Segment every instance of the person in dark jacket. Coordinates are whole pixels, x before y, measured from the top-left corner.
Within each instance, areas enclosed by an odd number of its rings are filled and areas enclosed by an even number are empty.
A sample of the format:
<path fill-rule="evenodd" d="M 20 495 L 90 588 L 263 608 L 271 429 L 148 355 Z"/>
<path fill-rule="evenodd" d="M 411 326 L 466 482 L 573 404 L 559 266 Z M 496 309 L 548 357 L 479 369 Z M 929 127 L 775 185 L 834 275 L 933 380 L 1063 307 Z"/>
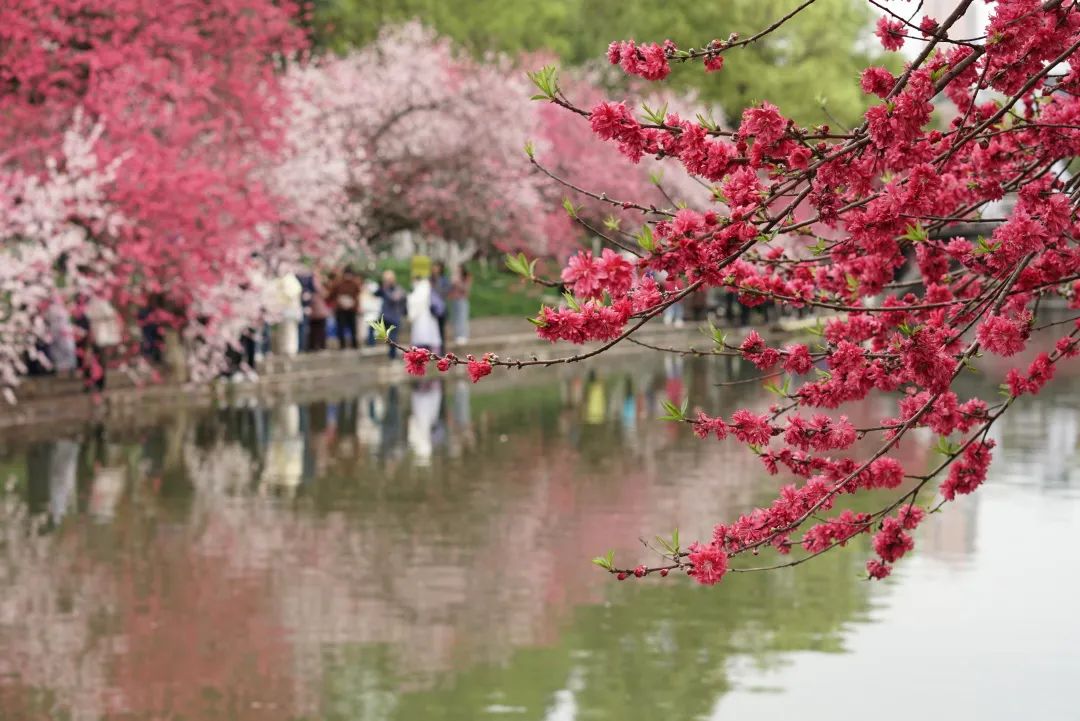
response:
<path fill-rule="evenodd" d="M 387 327 L 394 326 L 389 335 L 391 341 L 396 342 L 402 324 L 406 316 L 406 303 L 407 297 L 405 291 L 396 283 L 396 274 L 391 270 L 387 270 L 383 273 L 381 286 L 374 294 L 382 300 L 382 318 Z M 397 354 L 396 349 L 392 344 L 389 349 L 389 356 L 392 360 Z"/>

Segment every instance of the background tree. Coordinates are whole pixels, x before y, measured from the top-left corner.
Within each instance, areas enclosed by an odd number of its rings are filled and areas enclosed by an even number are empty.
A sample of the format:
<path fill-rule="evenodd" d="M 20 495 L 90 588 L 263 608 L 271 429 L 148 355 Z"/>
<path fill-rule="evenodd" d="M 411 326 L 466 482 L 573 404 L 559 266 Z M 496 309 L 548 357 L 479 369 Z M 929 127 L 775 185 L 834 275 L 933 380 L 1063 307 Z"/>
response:
<path fill-rule="evenodd" d="M 259 310 L 250 273 L 287 250 L 287 239 L 264 236 L 277 216 L 277 201 L 258 173 L 282 146 L 281 126 L 275 121 L 280 94 L 277 79 L 281 58 L 301 51 L 306 40 L 295 22 L 298 9 L 292 2 L 237 0 L 208 4 L 149 0 L 64 1 L 16 0 L 0 8 L 0 113 L 6 119 L 0 131 L 0 166 L 16 178 L 46 178 L 45 182 L 60 182 L 73 159 L 64 145 L 81 116 L 95 125 L 93 147 L 72 169 L 80 172 L 94 164 L 109 169 L 107 181 L 94 187 L 97 199 L 125 222 L 105 228 L 85 217 L 81 204 L 54 194 L 50 214 L 64 221 L 58 225 L 22 226 L 31 240 L 51 248 L 57 228 L 82 227 L 82 243 L 97 247 L 98 264 L 83 278 L 95 293 L 108 295 L 130 316 L 153 293 L 168 294 L 180 324 L 192 319 L 184 311 L 198 305 L 203 322 L 185 324 L 191 341 L 219 350 Z M 17 192 L 3 198 L 6 213 L 23 201 Z M 30 274 L 22 280 L 29 285 L 38 281 Z M 66 273 L 81 272 L 69 263 Z M 5 242 L 4 251 L 18 252 Z"/>
<path fill-rule="evenodd" d="M 672 0 L 662 3 L 615 0 L 551 0 L 543 2 L 494 3 L 482 0 L 315 0 L 315 38 L 318 43 L 340 51 L 370 42 L 382 25 L 417 18 L 481 57 L 492 50 L 515 54 L 536 51 L 554 52 L 566 66 L 595 63 L 613 37 L 657 41 L 669 38 L 682 47 L 701 47 L 713 39 L 727 39 L 732 32 L 747 38 L 797 6 L 789 0 L 734 0 L 718 3 Z M 825 122 L 856 123 L 866 107 L 865 99 L 851 81 L 867 65 L 881 62 L 880 51 L 865 40 L 873 19 L 869 4 L 856 0 L 817 0 L 817 13 L 803 13 L 742 53 L 739 63 L 721 75 L 684 74 L 672 81 L 676 90 L 696 90 L 703 100 L 720 105 L 734 118 L 756 101 L 769 98 L 789 116 L 806 125 Z M 605 79 L 612 87 L 625 89 L 618 75 Z M 822 111 L 821 98 L 826 99 L 828 112 Z M 901 63 L 889 60 L 895 70 Z"/>

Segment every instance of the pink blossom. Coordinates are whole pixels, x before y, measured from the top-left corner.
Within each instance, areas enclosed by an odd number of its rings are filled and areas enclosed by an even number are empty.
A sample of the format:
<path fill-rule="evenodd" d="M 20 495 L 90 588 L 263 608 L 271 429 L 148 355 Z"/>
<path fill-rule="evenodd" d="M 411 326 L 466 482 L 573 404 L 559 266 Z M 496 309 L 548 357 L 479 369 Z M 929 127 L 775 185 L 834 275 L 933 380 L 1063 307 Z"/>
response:
<path fill-rule="evenodd" d="M 626 73 L 640 76 L 648 80 L 662 80 L 669 74 L 670 70 L 667 58 L 667 47 L 675 49 L 673 44 L 666 43 L 662 45 L 651 43 L 636 45 L 633 40 L 612 42 L 608 47 L 607 56 L 610 64 L 619 64 Z"/>
<path fill-rule="evenodd" d="M 870 578 L 880 580 L 887 577 L 891 574 L 892 566 L 877 559 L 871 559 L 866 564 L 866 569 Z"/>
<path fill-rule="evenodd" d="M 1071 358 L 1080 355 L 1080 339 L 1070 337 L 1066 336 L 1059 339 L 1055 344 L 1055 349 L 1062 357 Z"/>
<path fill-rule="evenodd" d="M 767 347 L 764 341 L 756 331 L 751 331 L 740 347 L 743 356 L 761 370 L 768 370 L 777 364 L 780 359 L 779 351 Z"/>
<path fill-rule="evenodd" d="M 1004 357 L 1013 355 L 1023 350 L 1029 334 L 1029 323 L 1027 318 L 1010 319 L 1000 315 L 995 315 L 985 319 L 978 329 L 977 337 L 981 345 L 991 352 Z"/>
<path fill-rule="evenodd" d="M 814 526 L 807 530 L 803 537 L 802 545 L 809 553 L 819 553 L 824 551 L 834 544 L 845 545 L 849 539 L 861 533 L 868 532 L 870 527 L 870 515 L 866 513 L 855 513 L 848 508 L 836 517 Z"/>
<path fill-rule="evenodd" d="M 574 295 L 580 298 L 598 297 L 603 294 L 605 274 L 604 270 L 589 251 L 583 251 L 571 256 L 561 274 L 561 280 L 572 287 Z"/>
<path fill-rule="evenodd" d="M 619 254 L 608 248 L 604 248 L 599 259 L 596 264 L 605 289 L 613 296 L 617 297 L 625 294 L 630 288 L 633 282 L 632 267 L 630 263 Z"/>
<path fill-rule="evenodd" d="M 704 439 L 710 435 L 715 435 L 717 440 L 722 440 L 726 437 L 728 429 L 726 424 L 721 417 L 713 418 L 700 411 L 697 418 L 694 422 L 694 431 L 697 436 Z"/>
<path fill-rule="evenodd" d="M 486 357 L 480 360 L 469 359 L 467 365 L 467 372 L 472 382 L 475 383 L 492 372 L 492 365 Z"/>
<path fill-rule="evenodd" d="M 925 511 L 920 507 L 910 504 L 906 504 L 899 509 L 897 513 L 897 518 L 905 530 L 912 530 L 918 526 L 926 516 Z"/>
<path fill-rule="evenodd" d="M 994 440 L 988 440 L 971 443 L 967 446 L 960 457 L 950 466 L 947 478 L 941 485 L 940 490 L 943 497 L 947 500 L 954 500 L 957 495 L 962 495 L 971 493 L 984 481 L 992 455 L 991 451 L 995 444 Z"/>
<path fill-rule="evenodd" d="M 885 562 L 894 563 L 914 547 L 914 542 L 911 536 L 904 531 L 900 521 L 894 518 L 886 518 L 882 522 L 880 531 L 874 536 L 873 543 L 874 550 Z"/>
<path fill-rule="evenodd" d="M 787 127 L 788 122 L 780 113 L 776 106 L 765 101 L 760 106 L 748 108 L 743 112 L 739 133 L 743 137 L 753 137 L 759 142 L 767 146 L 775 143 L 783 137 Z"/>
<path fill-rule="evenodd" d="M 706 72 L 715 72 L 719 71 L 723 68 L 724 60 L 724 56 L 718 53 L 714 53 L 705 57 L 704 61 L 704 65 Z"/>
<path fill-rule="evenodd" d="M 768 444 L 772 436 L 772 428 L 767 415 L 758 415 L 747 409 L 739 409 L 733 413 L 729 426 L 730 431 L 741 441 L 749 444 L 762 446 Z"/>
<path fill-rule="evenodd" d="M 865 93 L 876 95 L 883 98 L 887 96 L 892 89 L 896 82 L 896 78 L 886 68 L 880 67 L 869 67 L 863 71 L 861 78 L 861 87 Z"/>
<path fill-rule="evenodd" d="M 904 35 L 904 24 L 899 20 L 891 20 L 884 16 L 878 19 L 876 34 L 885 50 L 892 51 L 897 51 L 903 46 L 905 38 Z"/>
<path fill-rule="evenodd" d="M 813 362 L 807 347 L 803 344 L 793 344 L 784 348 L 787 354 L 784 364 L 784 369 L 791 373 L 801 375 L 809 372 L 813 366 Z"/>
<path fill-rule="evenodd" d="M 1013 368 L 1007 374 L 1006 382 L 1011 396 L 1016 397 L 1026 394 L 1036 395 L 1048 381 L 1053 378 L 1055 370 L 1053 363 L 1047 353 L 1041 352 L 1028 367 L 1026 375 L 1021 373 L 1019 369 Z"/>
<path fill-rule="evenodd" d="M 788 153 L 787 162 L 789 168 L 795 170 L 802 170 L 808 167 L 810 158 L 812 157 L 812 153 L 811 149 L 804 146 L 797 146 Z"/>
<path fill-rule="evenodd" d="M 419 376 L 425 376 L 427 363 L 431 360 L 431 353 L 427 350 L 414 347 L 403 355 L 407 371 L 410 375 Z"/>
<path fill-rule="evenodd" d="M 713 585 L 719 582 L 728 571 L 728 556 L 722 549 L 713 544 L 703 546 L 695 543 L 689 550 L 688 560 L 692 567 L 690 573 L 701 585 Z"/>

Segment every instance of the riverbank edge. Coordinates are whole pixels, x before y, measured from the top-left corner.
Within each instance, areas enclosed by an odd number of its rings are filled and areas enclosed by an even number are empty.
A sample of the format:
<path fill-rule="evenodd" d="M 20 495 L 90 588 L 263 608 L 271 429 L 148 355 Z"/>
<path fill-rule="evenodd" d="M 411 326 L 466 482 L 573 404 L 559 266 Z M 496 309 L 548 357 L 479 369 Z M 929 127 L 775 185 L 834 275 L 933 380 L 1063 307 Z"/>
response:
<path fill-rule="evenodd" d="M 408 378 L 401 360 L 390 361 L 384 346 L 357 350 L 332 350 L 288 357 L 269 356 L 260 363 L 257 376 L 237 382 L 222 380 L 205 383 L 177 383 L 168 381 L 108 390 L 100 394 L 73 392 L 40 393 L 0 407 L 0 431 L 46 425 L 96 421 L 132 420 L 143 415 L 149 420 L 171 411 L 212 406 L 242 400 L 279 400 L 320 390 L 324 392 L 338 388 L 351 391 L 385 386 Z M 523 359 L 563 357 L 596 349 L 600 344 L 577 346 L 546 343 L 531 333 L 514 333 L 474 339 L 464 348 L 451 348 L 460 356 L 491 352 Z M 647 344 L 684 348 L 694 345 L 707 348 L 700 325 L 688 324 L 681 328 L 658 325 L 647 325 L 634 334 L 635 338 Z M 818 318 L 802 321 L 782 321 L 768 329 L 758 328 L 766 337 L 786 336 L 817 324 Z M 606 351 L 603 356 L 650 352 L 638 345 L 624 341 Z M 499 368 L 492 381 L 513 373 L 544 373 L 544 369 L 516 370 Z M 459 366 L 446 375 L 453 377 L 465 374 Z M 52 380 L 39 381 L 27 380 L 29 389 Z M 65 387 L 75 389 L 77 385 L 68 383 Z M 736 336 L 741 329 L 731 329 Z"/>

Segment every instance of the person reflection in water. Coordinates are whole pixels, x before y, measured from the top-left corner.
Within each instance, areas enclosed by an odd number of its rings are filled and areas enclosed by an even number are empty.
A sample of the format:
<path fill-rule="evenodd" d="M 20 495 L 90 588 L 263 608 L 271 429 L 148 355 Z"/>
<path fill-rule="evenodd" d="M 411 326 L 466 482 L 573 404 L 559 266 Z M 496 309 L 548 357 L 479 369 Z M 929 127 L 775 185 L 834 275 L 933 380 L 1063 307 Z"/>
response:
<path fill-rule="evenodd" d="M 412 391 L 410 416 L 408 426 L 408 443 L 417 466 L 430 466 L 434 439 L 433 435 L 437 424 L 442 403 L 442 387 L 439 379 L 433 379 L 420 384 Z"/>
<path fill-rule="evenodd" d="M 397 386 L 393 385 L 387 388 L 383 414 L 381 424 L 381 455 L 384 462 L 391 463 L 397 460 L 401 455 L 403 436 L 402 426 L 400 392 Z"/>
<path fill-rule="evenodd" d="M 637 430 L 636 401 L 632 377 L 627 376 L 625 380 L 621 412 L 622 425 L 625 437 L 629 439 L 634 439 Z"/>
<path fill-rule="evenodd" d="M 606 396 L 604 384 L 599 378 L 594 370 L 590 370 L 586 381 L 585 398 L 585 423 L 595 425 L 604 423 L 606 419 Z"/>

